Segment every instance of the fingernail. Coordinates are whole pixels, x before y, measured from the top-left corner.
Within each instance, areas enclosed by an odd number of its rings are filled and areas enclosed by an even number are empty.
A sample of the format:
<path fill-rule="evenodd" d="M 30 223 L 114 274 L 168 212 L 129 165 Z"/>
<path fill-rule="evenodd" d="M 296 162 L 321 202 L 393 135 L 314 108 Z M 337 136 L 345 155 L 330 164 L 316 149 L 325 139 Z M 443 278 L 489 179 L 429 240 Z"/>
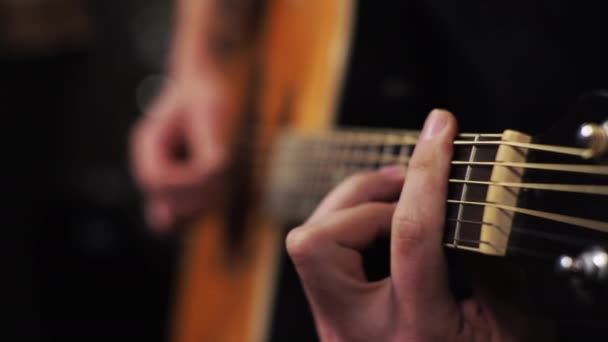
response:
<path fill-rule="evenodd" d="M 443 129 L 446 125 L 448 121 L 448 112 L 443 110 L 438 109 L 434 109 L 429 115 L 426 120 L 424 126 L 421 136 L 422 139 L 426 140 L 431 139 L 439 134 Z"/>
<path fill-rule="evenodd" d="M 379 169 L 379 172 L 390 177 L 401 178 L 405 176 L 406 172 L 406 170 L 404 166 L 400 165 L 391 165 L 389 166 L 385 166 Z"/>

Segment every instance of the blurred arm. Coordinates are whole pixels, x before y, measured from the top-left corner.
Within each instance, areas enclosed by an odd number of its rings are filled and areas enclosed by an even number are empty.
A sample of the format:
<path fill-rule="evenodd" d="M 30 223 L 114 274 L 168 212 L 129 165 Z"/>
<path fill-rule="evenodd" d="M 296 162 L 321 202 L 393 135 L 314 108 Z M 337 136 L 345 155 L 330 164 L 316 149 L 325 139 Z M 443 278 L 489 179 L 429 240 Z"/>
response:
<path fill-rule="evenodd" d="M 235 114 L 235 101 L 229 93 L 225 64 L 226 54 L 218 48 L 220 39 L 239 37 L 246 27 L 240 24 L 249 9 L 250 0 L 223 4 L 216 0 L 178 0 L 177 5 L 175 30 L 167 67 L 168 80 L 161 93 L 134 130 L 132 140 L 132 159 L 134 175 L 145 197 L 146 215 L 149 223 L 156 231 L 164 231 L 181 221 L 187 220 L 200 212 L 208 206 L 210 198 L 220 185 L 223 174 L 230 160 L 226 130 L 231 122 L 230 115 Z"/>

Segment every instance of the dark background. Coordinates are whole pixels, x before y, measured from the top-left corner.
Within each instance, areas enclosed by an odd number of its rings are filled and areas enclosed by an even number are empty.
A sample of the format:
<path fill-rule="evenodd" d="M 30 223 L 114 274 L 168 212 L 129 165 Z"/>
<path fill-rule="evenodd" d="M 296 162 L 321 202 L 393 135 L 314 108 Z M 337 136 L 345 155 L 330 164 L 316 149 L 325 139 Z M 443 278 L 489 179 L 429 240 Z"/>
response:
<path fill-rule="evenodd" d="M 41 49 L 18 49 L 0 45 L 0 112 L 3 118 L 2 151 L 3 194 L 7 204 L 2 206 L 0 248 L 3 262 L 1 306 L 3 318 L 0 331 L 0 340 L 7 341 L 111 341 L 124 340 L 161 341 L 166 335 L 177 251 L 177 238 L 155 238 L 146 229 L 140 210 L 140 199 L 129 173 L 127 144 L 129 130 L 142 110 L 146 80 L 162 71 L 172 5 L 167 1 L 119 1 L 82 1 L 91 33 L 83 43 Z"/>

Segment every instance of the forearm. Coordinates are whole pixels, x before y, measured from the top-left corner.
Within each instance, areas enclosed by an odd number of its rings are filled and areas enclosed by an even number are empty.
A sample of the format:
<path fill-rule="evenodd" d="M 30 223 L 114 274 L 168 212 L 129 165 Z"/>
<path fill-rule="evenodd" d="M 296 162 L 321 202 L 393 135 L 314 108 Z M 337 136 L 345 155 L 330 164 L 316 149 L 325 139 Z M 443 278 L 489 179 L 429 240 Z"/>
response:
<path fill-rule="evenodd" d="M 256 0 L 243 0 L 224 2 L 220 0 L 177 0 L 176 16 L 175 20 L 176 24 L 175 28 L 172 51 L 168 65 L 170 71 L 175 77 L 184 73 L 188 74 L 193 70 L 184 70 L 183 66 L 195 66 L 201 70 L 216 69 L 223 60 L 229 58 L 229 54 L 243 45 L 245 39 L 249 37 L 248 33 L 253 29 L 249 24 Z M 234 49 L 229 52 L 225 49 Z"/>
<path fill-rule="evenodd" d="M 194 66 L 198 68 L 209 68 L 213 63 L 213 55 L 211 49 L 211 38 L 214 24 L 213 19 L 215 16 L 217 0 L 177 0 L 175 15 L 175 23 L 171 52 L 168 62 L 169 73 L 174 77 L 179 77 L 192 71 L 188 70 Z"/>

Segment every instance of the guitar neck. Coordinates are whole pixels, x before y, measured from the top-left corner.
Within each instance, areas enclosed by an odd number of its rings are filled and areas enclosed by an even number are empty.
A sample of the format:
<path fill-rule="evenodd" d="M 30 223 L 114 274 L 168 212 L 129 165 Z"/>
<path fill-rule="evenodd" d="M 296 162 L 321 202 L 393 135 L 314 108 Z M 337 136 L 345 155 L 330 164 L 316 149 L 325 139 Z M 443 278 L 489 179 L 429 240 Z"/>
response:
<path fill-rule="evenodd" d="M 286 220 L 301 220 L 308 216 L 314 208 L 329 191 L 348 176 L 358 172 L 377 169 L 383 166 L 396 164 L 407 165 L 418 136 L 417 131 L 391 131 L 352 129 L 344 129 L 312 134 L 299 132 L 287 132 L 281 138 L 277 146 L 274 160 L 271 164 L 270 205 L 276 215 Z"/>
<path fill-rule="evenodd" d="M 556 212 L 520 206 L 520 193 L 522 189 L 534 190 L 537 194 L 554 193 L 570 193 L 576 196 L 593 196 L 604 199 L 608 194 L 608 186 L 603 184 L 608 173 L 608 166 L 590 164 L 587 149 L 549 145 L 532 144 L 530 136 L 515 131 L 508 130 L 498 134 L 460 134 L 454 142 L 454 151 L 448 189 L 447 212 L 444 243 L 448 247 L 469 250 L 486 254 L 504 256 L 509 248 L 521 248 L 509 245 L 515 215 L 526 216 L 553 226 L 559 225 L 572 228 L 571 233 L 579 235 L 584 231 L 598 233 L 603 237 L 608 235 L 608 222 L 582 217 L 575 213 Z M 412 131 L 350 129 L 311 134 L 296 132 L 287 132 L 280 140 L 271 169 L 268 203 L 274 215 L 289 223 L 305 219 L 325 195 L 340 182 L 351 174 L 395 164 L 407 165 L 418 138 L 418 132 Z M 532 170 L 548 176 L 556 172 L 566 176 L 572 183 L 577 183 L 581 175 L 599 177 L 597 184 L 547 183 L 524 183 L 524 172 Z M 528 151 L 558 156 L 554 160 L 566 156 L 578 161 L 570 164 L 528 162 Z M 538 235 L 540 231 L 535 227 L 518 229 L 528 235 Z M 545 244 L 527 251 L 532 253 L 545 248 Z M 555 240 L 559 238 L 550 232 L 546 239 Z"/>
<path fill-rule="evenodd" d="M 269 199 L 270 208 L 275 215 L 289 222 L 303 220 L 329 191 L 350 174 L 396 164 L 407 165 L 418 138 L 418 131 L 345 129 L 312 134 L 296 132 L 287 132 L 280 141 L 272 169 Z M 487 203 L 489 199 L 511 206 L 516 206 L 518 190 L 480 186 L 482 182 L 499 181 L 520 182 L 523 174 L 522 169 L 501 167 L 492 165 L 497 159 L 514 162 L 525 162 L 526 148 L 501 145 L 506 142 L 526 144 L 530 137 L 511 131 L 499 134 L 461 134 L 455 142 L 454 160 L 450 185 L 445 240 L 445 246 L 472 250 L 488 254 L 505 255 L 507 239 L 497 231 L 496 226 L 510 227 L 513 216 L 503 217 L 500 209 L 477 205 L 473 203 Z"/>

